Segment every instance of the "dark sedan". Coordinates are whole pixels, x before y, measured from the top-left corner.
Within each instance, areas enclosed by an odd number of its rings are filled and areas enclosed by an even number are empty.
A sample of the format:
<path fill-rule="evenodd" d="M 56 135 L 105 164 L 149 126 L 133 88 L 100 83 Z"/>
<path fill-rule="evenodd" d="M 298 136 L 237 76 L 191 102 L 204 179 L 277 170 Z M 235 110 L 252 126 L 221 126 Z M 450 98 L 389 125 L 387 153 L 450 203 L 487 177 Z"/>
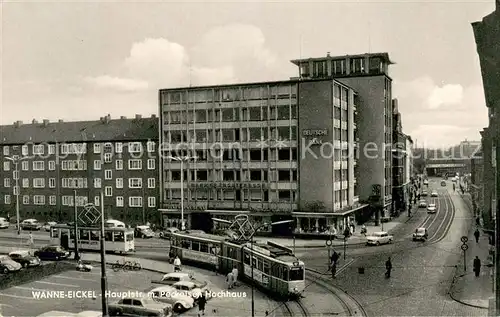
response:
<path fill-rule="evenodd" d="M 60 246 L 47 246 L 35 251 L 34 255 L 43 260 L 58 260 L 65 259 L 69 257 L 71 253 Z"/>
<path fill-rule="evenodd" d="M 20 264 L 25 268 L 29 267 L 38 266 L 41 264 L 40 259 L 37 257 L 30 255 L 28 251 L 14 251 L 9 253 L 9 257 L 14 261 Z"/>

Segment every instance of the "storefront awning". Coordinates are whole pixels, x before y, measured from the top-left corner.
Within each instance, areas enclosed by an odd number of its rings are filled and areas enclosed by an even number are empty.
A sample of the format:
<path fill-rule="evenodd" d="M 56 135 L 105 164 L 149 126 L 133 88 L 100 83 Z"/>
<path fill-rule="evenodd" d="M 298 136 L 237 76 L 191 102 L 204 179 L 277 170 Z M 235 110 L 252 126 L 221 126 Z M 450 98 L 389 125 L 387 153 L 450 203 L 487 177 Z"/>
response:
<path fill-rule="evenodd" d="M 363 204 L 355 208 L 347 210 L 330 212 L 329 213 L 315 212 L 292 212 L 292 216 L 301 217 L 325 217 L 344 216 L 350 214 L 356 211 L 366 207 L 370 205 L 366 204 Z"/>

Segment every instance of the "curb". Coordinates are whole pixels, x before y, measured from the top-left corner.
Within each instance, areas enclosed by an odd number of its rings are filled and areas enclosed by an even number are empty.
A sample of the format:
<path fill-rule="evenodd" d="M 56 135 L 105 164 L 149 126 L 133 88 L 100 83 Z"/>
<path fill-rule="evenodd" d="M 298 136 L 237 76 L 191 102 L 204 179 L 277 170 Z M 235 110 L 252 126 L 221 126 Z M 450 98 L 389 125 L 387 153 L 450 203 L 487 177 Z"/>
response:
<path fill-rule="evenodd" d="M 464 301 L 458 299 L 453 295 L 451 291 L 447 293 L 448 294 L 452 300 L 460 304 L 471 307 L 475 308 L 488 310 L 490 308 L 484 306 L 471 304 Z"/>

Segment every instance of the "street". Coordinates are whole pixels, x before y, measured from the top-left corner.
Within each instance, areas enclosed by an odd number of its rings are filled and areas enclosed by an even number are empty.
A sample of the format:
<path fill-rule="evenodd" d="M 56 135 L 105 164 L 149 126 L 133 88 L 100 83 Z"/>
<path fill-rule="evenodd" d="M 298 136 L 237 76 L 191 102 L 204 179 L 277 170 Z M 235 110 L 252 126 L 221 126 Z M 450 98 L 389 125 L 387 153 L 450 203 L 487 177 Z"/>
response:
<path fill-rule="evenodd" d="M 486 315 L 487 311 L 461 305 L 451 300 L 447 294 L 456 265 L 460 258 L 460 239 L 462 235 L 466 234 L 472 220 L 471 213 L 463 207 L 455 208 L 462 205 L 458 194 L 452 191 L 450 181 L 446 188 L 441 188 L 437 180 L 432 180 L 429 185 L 429 193 L 431 188 L 437 189 L 439 194 L 437 201 L 438 210 L 436 214 L 427 216 L 427 212 L 423 208 L 416 217 L 393 232 L 396 244 L 352 250 L 349 256 L 354 257 L 355 261 L 350 267 L 337 277 L 334 283 L 361 301 L 370 316 L 430 316 L 434 315 L 457 316 L 477 316 Z M 302 255 L 302 259 L 310 266 L 324 267 L 327 252 L 323 252 L 312 252 L 308 255 Z M 425 226 L 429 232 L 429 241 L 424 243 L 411 241 L 411 234 L 415 228 Z M 393 267 L 391 278 L 385 278 L 385 262 L 390 255 Z M 358 274 L 358 267 L 365 267 L 365 274 Z"/>

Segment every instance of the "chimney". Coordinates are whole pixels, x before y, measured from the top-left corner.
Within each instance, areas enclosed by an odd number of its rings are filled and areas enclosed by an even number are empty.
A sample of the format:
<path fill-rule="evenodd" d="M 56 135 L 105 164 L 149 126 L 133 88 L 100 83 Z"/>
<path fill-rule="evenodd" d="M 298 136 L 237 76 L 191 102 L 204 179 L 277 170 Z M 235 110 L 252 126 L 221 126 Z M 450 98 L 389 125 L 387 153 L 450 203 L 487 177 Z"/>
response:
<path fill-rule="evenodd" d="M 127 119 L 126 116 L 120 116 L 120 119 L 123 120 Z"/>
<path fill-rule="evenodd" d="M 15 122 L 14 123 L 15 128 L 16 127 L 20 127 L 23 123 L 22 121 L 17 121 Z"/>
<path fill-rule="evenodd" d="M 152 114 L 151 117 L 152 119 L 156 119 L 156 117 L 157 119 L 156 114 Z"/>
<path fill-rule="evenodd" d="M 330 57 L 330 52 L 327 52 L 327 57 Z"/>
<path fill-rule="evenodd" d="M 142 116 L 140 114 L 136 114 L 135 117 L 136 120 L 138 120 L 142 119 Z"/>
<path fill-rule="evenodd" d="M 49 120 L 48 119 L 44 119 L 43 122 L 43 126 L 46 126 L 44 127 L 48 126 L 49 122 Z"/>
<path fill-rule="evenodd" d="M 64 122 L 61 118 L 60 120 L 59 118 L 58 123 L 63 123 Z"/>
<path fill-rule="evenodd" d="M 32 122 L 32 124 L 36 124 L 39 122 L 35 119 L 33 119 Z"/>

